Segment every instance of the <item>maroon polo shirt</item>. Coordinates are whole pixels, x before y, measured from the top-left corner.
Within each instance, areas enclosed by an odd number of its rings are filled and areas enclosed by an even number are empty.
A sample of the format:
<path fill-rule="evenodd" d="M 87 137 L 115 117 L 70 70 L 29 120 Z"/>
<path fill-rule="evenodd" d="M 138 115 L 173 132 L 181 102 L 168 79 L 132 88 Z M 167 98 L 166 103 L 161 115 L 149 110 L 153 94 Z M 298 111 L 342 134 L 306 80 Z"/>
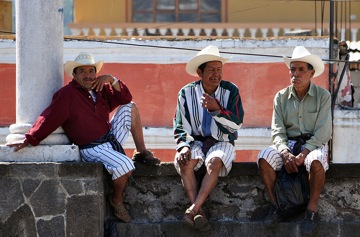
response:
<path fill-rule="evenodd" d="M 66 134 L 71 142 L 77 145 L 82 145 L 90 143 L 96 140 L 109 131 L 111 127 L 109 120 L 109 113 L 119 106 L 131 102 L 132 96 L 126 85 L 120 81 L 121 93 L 114 89 L 109 85 L 105 83 L 103 90 L 98 92 L 96 102 L 94 102 L 89 92 L 81 86 L 73 79 L 68 85 L 60 89 L 54 94 L 50 106 L 45 109 L 37 119 L 33 126 L 25 135 L 27 139 L 32 146 L 36 146 L 44 139 L 60 126 L 62 126 Z"/>

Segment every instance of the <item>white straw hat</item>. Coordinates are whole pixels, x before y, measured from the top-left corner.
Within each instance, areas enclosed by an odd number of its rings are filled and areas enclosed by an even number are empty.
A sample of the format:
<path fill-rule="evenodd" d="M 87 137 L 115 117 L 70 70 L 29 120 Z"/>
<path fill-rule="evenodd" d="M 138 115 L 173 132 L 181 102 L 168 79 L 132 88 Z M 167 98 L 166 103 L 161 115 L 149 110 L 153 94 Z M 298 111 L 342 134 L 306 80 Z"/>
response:
<path fill-rule="evenodd" d="M 294 50 L 291 58 L 289 58 L 285 56 L 283 56 L 285 63 L 290 70 L 290 66 L 291 62 L 297 61 L 304 62 L 308 63 L 312 65 L 315 71 L 313 78 L 319 76 L 323 73 L 324 69 L 324 64 L 320 57 L 316 55 L 312 55 L 304 46 L 296 46 Z"/>
<path fill-rule="evenodd" d="M 69 61 L 64 64 L 64 71 L 71 77 L 73 77 L 73 72 L 74 68 L 81 66 L 88 65 L 94 66 L 96 68 L 96 72 L 99 72 L 101 69 L 103 65 L 103 61 L 95 62 L 94 58 L 92 54 L 88 52 L 80 52 L 78 56 L 76 57 L 75 61 Z"/>
<path fill-rule="evenodd" d="M 210 45 L 198 52 L 196 56 L 194 57 L 187 63 L 186 68 L 186 72 L 191 75 L 194 76 L 198 76 L 197 74 L 197 70 L 200 65 L 206 62 L 213 61 L 219 61 L 223 63 L 221 64 L 225 64 L 230 58 L 225 58 L 220 56 L 219 51 L 217 47 L 212 45 Z"/>

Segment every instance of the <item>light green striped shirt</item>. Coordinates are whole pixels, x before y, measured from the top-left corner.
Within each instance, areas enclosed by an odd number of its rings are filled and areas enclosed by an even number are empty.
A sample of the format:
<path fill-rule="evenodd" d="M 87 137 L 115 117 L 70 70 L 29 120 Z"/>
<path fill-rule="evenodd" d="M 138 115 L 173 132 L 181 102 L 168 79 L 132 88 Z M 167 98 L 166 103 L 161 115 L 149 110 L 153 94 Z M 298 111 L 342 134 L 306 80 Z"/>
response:
<path fill-rule="evenodd" d="M 299 136 L 302 134 L 310 134 L 314 135 L 305 143 L 305 148 L 311 151 L 322 146 L 330 140 L 332 133 L 331 99 L 330 93 L 325 89 L 310 82 L 310 89 L 301 102 L 297 97 L 293 85 L 281 90 L 275 95 L 273 107 L 273 112 L 271 128 L 272 128 L 272 141 L 274 145 L 276 145 L 278 152 L 288 148 L 287 145 L 288 138 Z"/>

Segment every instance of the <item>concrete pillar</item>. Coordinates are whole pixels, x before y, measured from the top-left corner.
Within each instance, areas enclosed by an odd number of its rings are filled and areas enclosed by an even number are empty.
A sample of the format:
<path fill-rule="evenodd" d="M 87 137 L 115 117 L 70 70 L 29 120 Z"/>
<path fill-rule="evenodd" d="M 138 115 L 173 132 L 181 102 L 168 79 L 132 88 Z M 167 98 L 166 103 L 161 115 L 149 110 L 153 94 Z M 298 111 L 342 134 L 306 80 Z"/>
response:
<path fill-rule="evenodd" d="M 16 106 L 16 123 L 10 126 L 10 135 L 6 137 L 7 142 L 15 142 L 24 138 L 24 134 L 30 129 L 32 125 L 43 110 L 50 104 L 53 93 L 63 86 L 63 0 L 34 0 L 30 1 L 26 0 L 18 0 L 16 3 Z M 53 145 L 54 144 L 61 145 L 70 143 L 60 127 L 41 144 Z M 51 159 L 53 151 L 49 150 L 49 153 L 45 152 L 46 148 L 41 147 L 41 154 L 36 154 L 34 148 L 24 148 L 15 155 L 29 158 L 28 154 L 21 154 L 24 152 L 30 152 L 30 158 L 32 157 L 36 160 L 44 160 L 40 157 L 45 155 L 47 160 Z M 9 153 L 8 156 L 12 156 L 15 154 Z M 72 151 L 74 146 L 70 146 Z"/>

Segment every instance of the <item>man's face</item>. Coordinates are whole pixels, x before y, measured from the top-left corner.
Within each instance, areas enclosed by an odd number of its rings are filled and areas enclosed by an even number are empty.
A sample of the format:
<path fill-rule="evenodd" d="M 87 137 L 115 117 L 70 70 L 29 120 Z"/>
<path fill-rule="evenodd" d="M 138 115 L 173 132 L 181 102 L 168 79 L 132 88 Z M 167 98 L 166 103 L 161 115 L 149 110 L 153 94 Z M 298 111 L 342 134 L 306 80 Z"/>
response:
<path fill-rule="evenodd" d="M 305 62 L 295 61 L 290 64 L 290 74 L 291 84 L 294 85 L 295 88 L 305 87 L 309 85 L 310 84 L 310 80 L 313 76 L 315 72 L 315 70 L 309 70 L 308 68 L 308 64 Z"/>
<path fill-rule="evenodd" d="M 200 69 L 197 70 L 198 75 L 202 78 L 203 86 L 205 90 L 210 89 L 208 90 L 213 90 L 217 88 L 220 83 L 222 79 L 222 62 L 218 61 L 209 61 L 211 62 L 207 62 L 203 72 L 202 73 Z"/>
<path fill-rule="evenodd" d="M 74 73 L 73 74 L 75 80 L 83 87 L 89 90 L 91 90 L 94 82 L 95 82 L 96 78 L 96 70 L 94 66 L 88 65 L 90 66 L 80 66 L 76 68 Z"/>

